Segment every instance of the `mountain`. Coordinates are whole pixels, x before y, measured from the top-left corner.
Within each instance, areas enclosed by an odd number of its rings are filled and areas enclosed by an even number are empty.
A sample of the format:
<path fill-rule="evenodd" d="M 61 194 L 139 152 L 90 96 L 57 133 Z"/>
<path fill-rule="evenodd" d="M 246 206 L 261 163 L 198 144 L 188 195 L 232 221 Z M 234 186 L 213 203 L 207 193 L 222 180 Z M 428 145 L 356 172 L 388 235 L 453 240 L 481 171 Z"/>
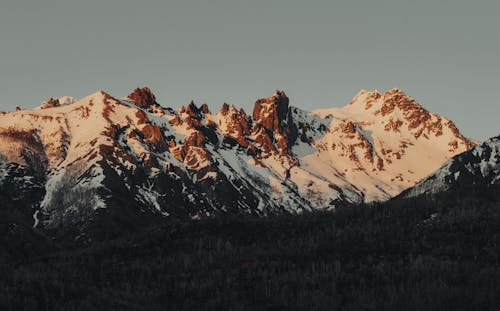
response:
<path fill-rule="evenodd" d="M 28 204 L 33 214 L 33 224 L 47 232 L 70 232 L 82 241 L 90 240 L 92 235 L 134 229 L 148 223 L 166 218 L 179 219 L 198 219 L 220 214 L 241 214 L 260 215 L 289 213 L 332 208 L 337 205 L 385 200 L 400 193 L 437 169 L 448 159 L 475 146 L 475 142 L 464 137 L 450 120 L 428 111 L 397 88 L 383 93 L 362 91 L 344 108 L 321 109 L 309 112 L 290 105 L 290 100 L 283 91 L 276 91 L 271 97 L 256 100 L 252 115 L 225 103 L 218 112 L 212 113 L 206 103 L 198 107 L 193 102 L 176 110 L 160 106 L 150 88 L 137 88 L 125 98 L 118 99 L 101 90 L 78 101 L 69 97 L 48 100 L 36 109 L 0 113 L 0 152 L 7 162 L 27 170 L 42 187 L 41 199 Z M 0 192 L 9 191 L 3 185 Z"/>
<path fill-rule="evenodd" d="M 3 260 L 12 260 L 18 258 L 25 258 L 28 256 L 55 250 L 54 243 L 42 233 L 32 226 L 35 224 L 36 215 L 40 202 L 43 198 L 44 192 L 44 181 L 29 168 L 13 163 L 8 163 L 5 158 L 0 156 L 0 255 L 0 263 Z"/>
<path fill-rule="evenodd" d="M 428 111 L 400 90 L 393 89 L 384 93 L 360 91 L 346 107 L 312 111 L 315 115 L 328 120 L 328 133 L 322 137 L 315 139 L 315 145 L 323 147 L 317 148 L 318 157 L 324 162 L 331 164 L 344 173 L 345 177 L 363 193 L 365 201 L 384 200 L 398 194 L 435 170 L 450 157 L 473 147 L 476 143 L 462 136 L 452 121 Z"/>
<path fill-rule="evenodd" d="M 423 180 L 413 187 L 404 191 L 401 195 L 403 197 L 411 197 L 423 194 L 429 194 L 447 191 L 452 189 L 455 190 L 477 187 L 487 187 L 500 184 L 500 136 L 496 136 L 465 152 L 455 156 L 447 161 L 443 166 L 434 173 Z"/>

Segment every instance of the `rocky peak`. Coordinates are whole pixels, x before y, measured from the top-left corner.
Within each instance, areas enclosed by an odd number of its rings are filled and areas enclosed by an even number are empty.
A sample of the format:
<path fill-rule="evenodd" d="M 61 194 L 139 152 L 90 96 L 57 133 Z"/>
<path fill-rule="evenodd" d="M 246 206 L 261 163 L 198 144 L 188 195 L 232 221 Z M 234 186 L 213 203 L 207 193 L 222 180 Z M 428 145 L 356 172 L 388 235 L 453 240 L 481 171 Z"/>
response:
<path fill-rule="evenodd" d="M 430 113 L 426 110 L 417 102 L 414 99 L 407 95 L 402 91 L 396 88 L 393 88 L 383 94 L 382 99 L 383 103 L 380 109 L 375 113 L 379 113 L 383 116 L 393 112 L 396 107 L 400 109 L 402 112 L 406 112 L 415 111 L 421 114 L 428 114 Z"/>
<path fill-rule="evenodd" d="M 424 108 L 415 100 L 396 87 L 384 93 L 381 98 L 382 103 L 379 109 L 375 111 L 375 115 L 385 116 L 393 114 L 396 109 L 403 115 L 404 122 L 398 119 L 394 120 L 391 116 L 385 127 L 398 131 L 403 124 L 406 124 L 408 130 L 412 131 L 415 138 L 423 137 L 428 139 L 431 134 L 436 137 L 443 135 L 443 129 L 448 128 L 453 134 L 457 140 L 466 145 L 468 150 L 475 145 L 460 133 L 452 121 L 448 120 L 437 115 L 433 114 Z"/>
<path fill-rule="evenodd" d="M 291 148 L 297 137 L 297 128 L 292 119 L 292 115 L 289 110 L 289 100 L 284 91 L 277 90 L 271 97 L 257 100 L 254 106 L 253 115 L 256 125 L 254 128 L 254 133 L 262 133 L 259 135 L 266 135 L 270 136 L 269 139 L 261 138 L 257 140 L 267 144 L 272 141 L 276 141 L 281 154 L 290 154 Z M 264 150 L 272 150 L 276 148 L 271 146 L 263 146 Z M 262 127 L 268 131 L 261 131 L 259 127 Z"/>
<path fill-rule="evenodd" d="M 426 110 L 412 98 L 407 95 L 401 90 L 397 88 L 392 89 L 381 94 L 378 90 L 368 91 L 362 90 L 350 101 L 349 106 L 353 106 L 360 110 L 364 110 L 375 109 L 374 114 L 384 116 L 393 112 L 397 107 L 402 111 L 417 110 L 424 111 Z"/>
<path fill-rule="evenodd" d="M 201 112 L 205 114 L 210 113 L 210 111 L 208 106 L 205 102 L 200 108 Z"/>
<path fill-rule="evenodd" d="M 373 107 L 376 102 L 382 97 L 382 94 L 377 90 L 370 91 L 362 90 L 350 101 L 349 105 L 359 106 L 360 108 L 361 109 L 368 110 Z"/>
<path fill-rule="evenodd" d="M 142 108 L 149 108 L 152 106 L 159 105 L 156 101 L 156 97 L 148 87 L 145 87 L 141 88 L 136 88 L 132 93 L 127 96 L 127 98 L 134 102 L 136 105 Z"/>
<path fill-rule="evenodd" d="M 224 116 L 226 116 L 228 112 L 230 107 L 229 106 L 227 103 L 224 103 L 221 108 L 220 111 L 220 113 Z"/>
<path fill-rule="evenodd" d="M 245 137 L 246 136 L 251 134 L 251 130 L 252 124 L 251 118 L 247 115 L 243 109 L 237 110 L 233 105 L 229 106 L 230 105 L 224 104 L 221 110 L 221 114 L 225 117 L 226 122 L 226 126 L 224 134 L 236 140 L 241 146 L 246 147 L 249 145 Z"/>
<path fill-rule="evenodd" d="M 55 99 L 51 97 L 46 101 L 44 102 L 40 105 L 40 109 L 44 109 L 56 107 L 59 107 L 60 105 L 59 99 Z"/>
<path fill-rule="evenodd" d="M 194 102 L 195 101 L 191 101 L 189 105 L 185 108 L 185 113 L 190 117 L 196 119 L 200 119 L 201 117 L 201 113 L 200 115 L 201 110 L 198 108 Z"/>
<path fill-rule="evenodd" d="M 289 105 L 289 99 L 286 95 L 284 91 L 277 90 L 271 97 L 257 100 L 254 105 L 253 116 L 254 120 L 261 123 L 265 128 L 274 132 L 278 130 L 280 126 L 280 121 L 285 121 L 287 116 Z"/>

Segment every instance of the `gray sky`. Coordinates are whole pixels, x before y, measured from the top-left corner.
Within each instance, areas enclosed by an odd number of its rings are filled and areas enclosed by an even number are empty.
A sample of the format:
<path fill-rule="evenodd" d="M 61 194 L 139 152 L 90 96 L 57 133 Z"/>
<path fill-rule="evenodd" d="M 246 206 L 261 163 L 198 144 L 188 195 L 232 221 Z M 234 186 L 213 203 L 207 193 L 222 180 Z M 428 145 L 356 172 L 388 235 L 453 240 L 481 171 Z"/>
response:
<path fill-rule="evenodd" d="M 193 99 L 199 104 L 206 102 L 216 111 L 224 101 L 249 110 L 257 98 L 270 96 L 275 89 L 284 89 L 291 99 L 292 105 L 307 109 L 344 106 L 360 89 L 378 89 L 382 91 L 398 86 L 428 109 L 452 119 L 466 136 L 482 140 L 500 133 L 500 103 L 498 93 L 500 80 L 500 0 L 448 0 L 326 1 L 220 0 L 214 1 L 80 0 L 46 1 L 1 0 L 0 8 L 0 110 L 12 110 L 17 105 L 30 109 L 48 97 L 72 96 L 80 98 L 102 88 L 117 97 L 126 96 L 134 87 L 148 85 L 153 89 L 162 105 L 177 108 Z"/>

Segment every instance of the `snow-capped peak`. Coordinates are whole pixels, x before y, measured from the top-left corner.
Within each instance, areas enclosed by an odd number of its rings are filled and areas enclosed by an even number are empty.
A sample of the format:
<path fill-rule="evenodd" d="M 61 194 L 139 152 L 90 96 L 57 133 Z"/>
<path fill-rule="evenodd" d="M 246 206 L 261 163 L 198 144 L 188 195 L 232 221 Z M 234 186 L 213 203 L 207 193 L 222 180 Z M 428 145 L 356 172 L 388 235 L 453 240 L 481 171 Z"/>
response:
<path fill-rule="evenodd" d="M 401 90 L 395 88 L 382 94 L 377 91 L 360 91 L 349 104 L 342 108 L 321 109 L 313 111 L 312 115 L 321 118 L 333 117 L 329 125 L 330 132 L 315 141 L 332 150 L 325 153 L 325 159 L 331 162 L 344 163 L 346 178 L 356 184 L 363 184 L 364 192 L 367 198 L 379 200 L 385 197 L 395 195 L 435 170 L 447 159 L 456 154 L 470 149 L 476 143 L 462 136 L 452 121 L 428 111 Z M 348 168 L 353 165 L 345 162 L 346 156 L 354 165 L 354 170 Z"/>
<path fill-rule="evenodd" d="M 25 110 L 0 114 L 0 152 L 8 160 L 31 168 L 45 177 L 46 194 L 41 204 L 43 212 L 39 212 L 40 226 L 57 224 L 58 219 L 65 219 L 74 213 L 94 213 L 67 199 L 82 192 L 92 200 L 93 209 L 112 206 L 118 210 L 128 206 L 164 216 L 175 214 L 195 218 L 227 211 L 263 214 L 285 210 L 293 212 L 315 209 L 332 208 L 339 203 L 384 200 L 413 185 L 454 155 L 470 148 L 474 143 L 462 136 L 451 121 L 429 112 L 397 88 L 381 94 L 377 91 L 361 91 L 346 107 L 318 110 L 310 113 L 289 105 L 289 100 L 284 91 L 278 91 L 269 97 L 256 100 L 252 115 L 225 103 L 219 112 L 212 114 L 205 103 L 199 107 L 193 102 L 177 110 L 162 107 L 151 90 L 145 87 L 136 89 L 128 96 L 120 100 L 103 91 L 96 92 L 77 101 L 70 99 L 49 100 L 50 109 Z"/>

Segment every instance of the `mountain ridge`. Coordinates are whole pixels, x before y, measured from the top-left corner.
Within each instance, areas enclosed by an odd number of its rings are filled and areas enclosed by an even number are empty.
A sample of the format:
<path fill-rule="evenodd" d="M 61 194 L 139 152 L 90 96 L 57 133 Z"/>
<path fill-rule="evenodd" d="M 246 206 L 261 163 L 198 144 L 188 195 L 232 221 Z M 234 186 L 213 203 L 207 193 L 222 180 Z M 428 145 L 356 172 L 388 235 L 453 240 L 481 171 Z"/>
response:
<path fill-rule="evenodd" d="M 323 109 L 310 112 L 292 106 L 284 91 L 277 91 L 270 97 L 257 100 L 251 115 L 233 105 L 223 104 L 218 112 L 213 113 L 205 103 L 199 107 L 193 102 L 176 110 L 162 107 L 151 90 L 146 87 L 134 89 L 126 98 L 118 99 L 103 91 L 99 91 L 77 101 L 68 97 L 62 100 L 50 99 L 38 109 L 0 113 L 0 153 L 10 162 L 28 167 L 43 178 L 45 190 L 43 200 L 35 204 L 35 223 L 45 228 L 72 227 L 85 227 L 86 220 L 102 216 L 129 219 L 164 217 L 201 218 L 223 213 L 240 213 L 260 215 L 308 211 L 333 208 L 337 205 L 386 200 L 412 186 L 439 167 L 447 159 L 474 146 L 474 142 L 464 137 L 450 120 L 429 112 L 401 91 L 394 89 L 383 93 L 362 91 L 344 108 Z M 427 158 L 422 165 L 422 154 Z"/>
<path fill-rule="evenodd" d="M 478 187 L 489 187 L 496 184 L 500 184 L 500 135 L 489 139 L 469 150 L 453 157 L 447 161 L 435 172 L 418 183 L 414 186 L 402 192 L 399 196 L 404 197 L 413 197 L 421 195 L 435 194 L 441 192 Z"/>

